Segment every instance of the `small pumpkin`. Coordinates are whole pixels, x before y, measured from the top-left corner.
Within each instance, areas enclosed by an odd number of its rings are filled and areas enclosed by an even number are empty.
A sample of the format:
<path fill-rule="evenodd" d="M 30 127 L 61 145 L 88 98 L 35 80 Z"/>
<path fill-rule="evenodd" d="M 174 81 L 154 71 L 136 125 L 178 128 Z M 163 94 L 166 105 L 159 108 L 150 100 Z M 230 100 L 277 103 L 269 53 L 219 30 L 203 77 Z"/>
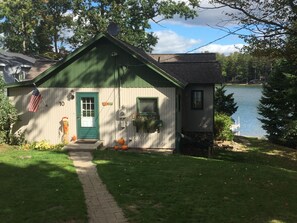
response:
<path fill-rule="evenodd" d="M 114 150 L 118 150 L 119 148 L 118 144 L 117 146 L 116 144 L 114 147 Z"/>
<path fill-rule="evenodd" d="M 129 147 L 125 144 L 121 146 L 122 150 L 127 150 L 128 148 Z"/>
<path fill-rule="evenodd" d="M 120 138 L 117 142 L 120 144 L 118 145 L 124 145 L 125 143 L 125 142 L 124 138 Z"/>

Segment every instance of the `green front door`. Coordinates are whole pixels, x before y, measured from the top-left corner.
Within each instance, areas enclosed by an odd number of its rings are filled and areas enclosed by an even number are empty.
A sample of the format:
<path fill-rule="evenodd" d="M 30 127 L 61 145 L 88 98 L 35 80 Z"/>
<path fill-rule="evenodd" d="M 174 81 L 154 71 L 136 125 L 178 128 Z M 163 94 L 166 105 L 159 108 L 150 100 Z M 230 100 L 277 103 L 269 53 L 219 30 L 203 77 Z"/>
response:
<path fill-rule="evenodd" d="M 76 96 L 76 105 L 77 127 L 77 135 L 78 139 L 99 139 L 99 114 L 98 109 L 99 111 L 98 100 L 98 93 L 77 93 Z"/>

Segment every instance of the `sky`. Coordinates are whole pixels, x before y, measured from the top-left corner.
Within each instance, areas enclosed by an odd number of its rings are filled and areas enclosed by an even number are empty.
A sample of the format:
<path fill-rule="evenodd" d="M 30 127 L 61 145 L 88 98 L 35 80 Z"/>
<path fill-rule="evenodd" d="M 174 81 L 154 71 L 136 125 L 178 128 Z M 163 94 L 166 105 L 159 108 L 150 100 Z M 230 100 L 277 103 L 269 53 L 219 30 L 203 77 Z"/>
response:
<path fill-rule="evenodd" d="M 236 24 L 231 22 L 229 18 L 224 13 L 233 11 L 229 8 L 224 7 L 219 9 L 198 9 L 198 17 L 192 20 L 186 20 L 178 18 L 177 17 L 172 19 L 163 21 L 158 24 L 151 22 L 151 28 L 150 32 L 154 32 L 158 39 L 158 44 L 153 48 L 153 53 L 190 53 L 207 52 L 222 53 L 227 55 L 236 51 L 243 47 L 244 41 L 235 35 L 230 35 L 224 38 L 221 38 L 227 35 L 227 32 L 223 31 L 219 26 L 223 26 L 234 31 L 240 27 Z M 200 5 L 210 7 L 206 0 L 202 0 Z M 220 38 L 222 39 L 215 41 Z"/>

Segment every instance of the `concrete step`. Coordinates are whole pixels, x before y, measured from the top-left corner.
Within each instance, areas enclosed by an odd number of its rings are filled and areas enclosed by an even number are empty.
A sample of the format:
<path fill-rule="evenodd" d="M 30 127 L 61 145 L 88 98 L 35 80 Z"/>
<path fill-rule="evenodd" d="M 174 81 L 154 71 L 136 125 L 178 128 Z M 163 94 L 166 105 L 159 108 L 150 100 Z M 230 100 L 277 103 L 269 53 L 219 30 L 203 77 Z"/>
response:
<path fill-rule="evenodd" d="M 64 146 L 64 150 L 66 151 L 81 152 L 91 152 L 97 149 L 101 146 L 103 145 L 103 141 L 99 140 L 79 140 L 75 142 L 72 142 Z"/>

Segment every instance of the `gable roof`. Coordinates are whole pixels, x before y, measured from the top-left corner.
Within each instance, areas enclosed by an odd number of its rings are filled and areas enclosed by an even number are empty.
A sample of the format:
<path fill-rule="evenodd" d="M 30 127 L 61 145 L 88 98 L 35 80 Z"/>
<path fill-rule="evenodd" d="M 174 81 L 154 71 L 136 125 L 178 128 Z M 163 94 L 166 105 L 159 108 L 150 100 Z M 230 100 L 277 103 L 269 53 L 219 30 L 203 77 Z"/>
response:
<path fill-rule="evenodd" d="M 186 83 L 170 75 L 165 71 L 158 66 L 155 61 L 151 58 L 143 51 L 129 44 L 123 42 L 113 37 L 108 34 L 101 34 L 96 36 L 74 51 L 67 56 L 62 60 L 58 62 L 54 65 L 33 79 L 32 80 L 9 84 L 5 87 L 10 88 L 22 86 L 26 86 L 37 85 L 37 86 L 50 76 L 53 72 L 61 67 L 65 63 L 69 61 L 78 55 L 85 50 L 94 46 L 99 39 L 105 38 L 132 55 L 135 58 L 139 60 L 155 71 L 162 76 L 171 82 L 176 86 L 181 88 L 185 87 Z"/>
<path fill-rule="evenodd" d="M 108 34 L 99 34 L 71 53 L 62 60 L 58 62 L 31 80 L 7 85 L 8 88 L 16 87 L 21 86 L 38 85 L 48 78 L 57 70 L 63 66 L 63 65 L 71 60 L 87 49 L 92 48 L 100 39 L 105 38 L 113 43 L 127 52 L 135 58 L 142 62 L 147 66 L 178 87 L 183 88 L 194 81 L 198 81 L 199 80 L 189 73 L 191 72 L 197 73 L 197 70 L 193 70 L 198 67 L 195 65 L 191 66 L 184 70 L 181 62 L 178 66 L 177 64 L 159 63 L 156 59 L 145 52 L 141 49 L 135 47 L 112 36 Z M 217 76 L 220 74 L 219 69 L 215 69 L 219 66 L 213 68 L 213 75 Z M 210 79 L 211 83 L 215 83 L 216 78 Z M 188 78 L 189 74 L 194 78 Z"/>

